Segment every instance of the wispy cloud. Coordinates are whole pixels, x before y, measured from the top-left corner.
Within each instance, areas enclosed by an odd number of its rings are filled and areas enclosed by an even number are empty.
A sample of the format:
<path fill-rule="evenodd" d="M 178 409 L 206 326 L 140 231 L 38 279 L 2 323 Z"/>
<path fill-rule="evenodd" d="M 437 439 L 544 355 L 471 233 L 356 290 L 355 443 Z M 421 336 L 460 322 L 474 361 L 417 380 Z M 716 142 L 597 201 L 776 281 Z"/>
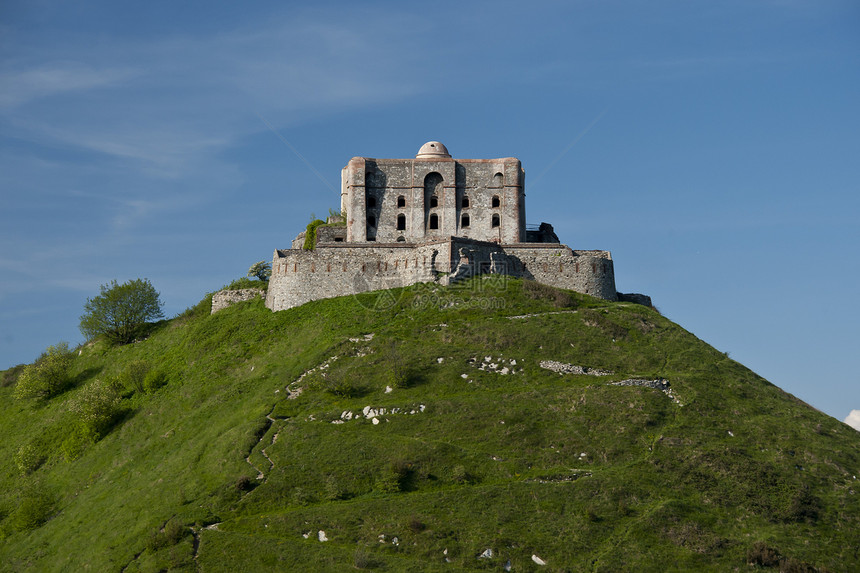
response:
<path fill-rule="evenodd" d="M 28 69 L 0 72 L 0 108 L 12 108 L 26 104 L 32 101 L 70 92 L 81 92 L 118 85 L 137 74 L 133 69 L 94 69 L 78 63 L 61 61 L 46 64 Z"/>

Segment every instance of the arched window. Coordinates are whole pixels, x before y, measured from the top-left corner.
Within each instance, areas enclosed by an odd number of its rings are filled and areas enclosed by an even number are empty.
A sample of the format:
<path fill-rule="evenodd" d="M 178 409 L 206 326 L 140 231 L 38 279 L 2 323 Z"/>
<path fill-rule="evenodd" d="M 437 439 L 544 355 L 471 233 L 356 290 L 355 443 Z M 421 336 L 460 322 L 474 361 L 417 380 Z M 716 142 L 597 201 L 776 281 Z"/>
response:
<path fill-rule="evenodd" d="M 500 207 L 500 199 L 498 195 L 493 195 L 491 204 L 492 208 L 496 208 Z"/>
<path fill-rule="evenodd" d="M 430 208 L 434 208 L 438 207 L 438 198 L 435 194 L 430 197 Z"/>
<path fill-rule="evenodd" d="M 462 199 L 461 208 L 468 208 L 469 206 L 469 197 L 464 195 Z"/>
<path fill-rule="evenodd" d="M 500 225 L 500 218 L 498 214 L 493 214 L 492 219 L 492 227 L 497 229 Z"/>
<path fill-rule="evenodd" d="M 400 195 L 397 199 L 397 208 L 401 208 L 406 206 L 406 200 L 404 196 Z"/>
<path fill-rule="evenodd" d="M 399 236 L 397 239 L 397 242 L 405 242 L 405 238 L 403 236 Z"/>
<path fill-rule="evenodd" d="M 470 225 L 470 218 L 468 214 L 463 214 L 461 218 L 461 227 L 464 228 L 468 228 Z"/>
<path fill-rule="evenodd" d="M 495 187 L 502 187 L 504 183 L 503 178 L 504 180 L 503 175 L 501 172 L 497 172 L 494 176 L 492 182 L 492 186 Z"/>
<path fill-rule="evenodd" d="M 376 206 L 376 198 L 373 196 L 368 196 L 367 201 L 367 207 L 370 208 L 375 208 Z"/>
<path fill-rule="evenodd" d="M 439 224 L 438 215 L 434 213 L 430 215 L 429 220 L 429 228 L 432 229 L 437 229 L 439 228 Z"/>
<path fill-rule="evenodd" d="M 399 214 L 397 217 L 397 230 L 402 231 L 406 230 L 406 218 L 404 214 Z"/>

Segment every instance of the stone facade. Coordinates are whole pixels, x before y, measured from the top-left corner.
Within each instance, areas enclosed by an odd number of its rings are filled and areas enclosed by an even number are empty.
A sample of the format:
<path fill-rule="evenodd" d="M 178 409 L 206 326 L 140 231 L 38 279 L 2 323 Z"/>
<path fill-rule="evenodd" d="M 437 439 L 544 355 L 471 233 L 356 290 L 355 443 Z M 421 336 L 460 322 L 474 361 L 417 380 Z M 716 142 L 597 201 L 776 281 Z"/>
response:
<path fill-rule="evenodd" d="M 453 159 L 441 142 L 427 142 L 413 159 L 352 158 L 342 172 L 341 209 L 346 218 L 342 225 L 317 227 L 316 250 L 302 250 L 304 232 L 294 239 L 291 249 L 275 250 L 266 304 L 273 311 L 294 307 L 314 300 L 433 281 L 443 285 L 486 272 L 524 278 L 610 300 L 617 300 L 612 259 L 608 251 L 577 251 L 559 242 L 550 224 L 527 230 L 525 220 L 524 171 L 516 158 L 488 159 Z"/>

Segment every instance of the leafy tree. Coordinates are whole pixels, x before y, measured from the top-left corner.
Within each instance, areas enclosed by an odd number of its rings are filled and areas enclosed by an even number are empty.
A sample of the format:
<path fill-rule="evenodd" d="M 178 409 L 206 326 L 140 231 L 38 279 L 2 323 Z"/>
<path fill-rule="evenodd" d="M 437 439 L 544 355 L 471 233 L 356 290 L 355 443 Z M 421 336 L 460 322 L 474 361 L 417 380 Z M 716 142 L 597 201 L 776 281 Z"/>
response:
<path fill-rule="evenodd" d="M 115 280 L 100 287 L 101 295 L 88 299 L 84 307 L 85 312 L 80 318 L 80 330 L 89 340 L 103 334 L 113 344 L 131 343 L 148 320 L 163 318 L 162 305 L 158 293 L 147 279 L 136 279 L 120 284 Z"/>
<path fill-rule="evenodd" d="M 69 369 L 74 356 L 65 341 L 53 346 L 49 346 L 46 350 L 33 364 L 25 366 L 19 376 L 13 393 L 16 398 L 21 399 L 33 398 L 42 399 L 49 398 L 63 390 L 69 382 Z"/>
<path fill-rule="evenodd" d="M 248 271 L 247 276 L 250 277 L 255 277 L 261 281 L 268 281 L 271 275 L 271 267 L 270 263 L 263 261 L 259 261 L 251 266 Z"/>

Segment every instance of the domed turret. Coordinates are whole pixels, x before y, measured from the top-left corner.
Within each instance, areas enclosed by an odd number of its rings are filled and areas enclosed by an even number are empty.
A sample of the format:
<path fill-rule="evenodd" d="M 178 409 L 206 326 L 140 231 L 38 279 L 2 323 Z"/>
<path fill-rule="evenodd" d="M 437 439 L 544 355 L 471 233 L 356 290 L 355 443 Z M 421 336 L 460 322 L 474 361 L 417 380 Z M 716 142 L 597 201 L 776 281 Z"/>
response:
<path fill-rule="evenodd" d="M 416 158 L 450 158 L 451 156 L 444 144 L 437 141 L 431 141 L 426 143 L 420 148 Z"/>

